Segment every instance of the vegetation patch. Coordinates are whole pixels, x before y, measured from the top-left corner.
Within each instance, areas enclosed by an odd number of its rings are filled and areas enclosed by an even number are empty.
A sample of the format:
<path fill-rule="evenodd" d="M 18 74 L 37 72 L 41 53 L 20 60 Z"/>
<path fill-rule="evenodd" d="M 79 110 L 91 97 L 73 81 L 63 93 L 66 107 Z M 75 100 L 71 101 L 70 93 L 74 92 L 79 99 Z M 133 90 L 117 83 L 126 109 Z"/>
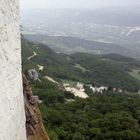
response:
<path fill-rule="evenodd" d="M 81 70 L 81 71 L 86 72 L 87 70 L 79 64 L 75 64 L 75 67 Z"/>
<path fill-rule="evenodd" d="M 129 74 L 138 80 L 140 80 L 140 71 L 138 70 L 133 69 L 130 73 L 129 71 Z"/>

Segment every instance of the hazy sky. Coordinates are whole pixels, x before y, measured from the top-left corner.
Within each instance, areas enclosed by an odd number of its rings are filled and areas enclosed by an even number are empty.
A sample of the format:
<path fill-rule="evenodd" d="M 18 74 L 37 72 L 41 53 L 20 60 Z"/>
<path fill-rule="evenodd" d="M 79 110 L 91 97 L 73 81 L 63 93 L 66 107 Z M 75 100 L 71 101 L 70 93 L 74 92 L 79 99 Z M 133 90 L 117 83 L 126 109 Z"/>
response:
<path fill-rule="evenodd" d="M 38 8 L 46 8 L 50 9 L 55 8 L 96 8 L 104 6 L 119 5 L 126 5 L 137 4 L 137 2 L 140 6 L 140 0 L 20 0 L 21 2 L 21 8 L 23 9 L 27 9 L 31 8 L 29 9 Z"/>

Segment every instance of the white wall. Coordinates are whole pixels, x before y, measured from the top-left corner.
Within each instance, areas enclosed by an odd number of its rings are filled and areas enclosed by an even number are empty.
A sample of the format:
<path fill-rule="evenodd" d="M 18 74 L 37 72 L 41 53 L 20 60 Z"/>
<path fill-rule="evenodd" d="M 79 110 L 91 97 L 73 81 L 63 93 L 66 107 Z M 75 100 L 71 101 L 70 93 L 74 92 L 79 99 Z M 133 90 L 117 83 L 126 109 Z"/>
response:
<path fill-rule="evenodd" d="M 24 103 L 23 94 L 22 84 L 21 67 L 21 46 L 20 42 L 19 25 L 19 0 L 0 0 L 0 140 L 26 140 L 25 121 Z"/>

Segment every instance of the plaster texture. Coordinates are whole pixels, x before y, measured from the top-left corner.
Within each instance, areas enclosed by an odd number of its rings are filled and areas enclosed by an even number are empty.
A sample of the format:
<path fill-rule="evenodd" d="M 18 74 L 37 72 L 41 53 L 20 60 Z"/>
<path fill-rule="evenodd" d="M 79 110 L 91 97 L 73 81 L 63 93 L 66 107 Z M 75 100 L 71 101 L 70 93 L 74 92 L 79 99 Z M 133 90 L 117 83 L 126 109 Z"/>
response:
<path fill-rule="evenodd" d="M 19 0 L 0 0 L 0 140 L 26 140 L 25 118 L 24 100 L 23 95 L 22 81 L 21 64 L 21 49 L 20 32 L 19 27 L 20 29 L 19 16 Z"/>

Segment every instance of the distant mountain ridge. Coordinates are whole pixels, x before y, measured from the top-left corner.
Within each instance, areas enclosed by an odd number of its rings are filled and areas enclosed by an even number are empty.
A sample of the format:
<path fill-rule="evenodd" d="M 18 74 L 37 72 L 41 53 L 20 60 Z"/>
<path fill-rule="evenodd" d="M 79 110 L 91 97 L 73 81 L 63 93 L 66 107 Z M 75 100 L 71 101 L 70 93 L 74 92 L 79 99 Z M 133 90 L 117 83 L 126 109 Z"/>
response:
<path fill-rule="evenodd" d="M 140 10 L 140 6 L 136 5 L 131 5 L 133 6 L 116 6 L 104 7 L 96 9 L 63 9 L 49 10 L 45 9 L 43 10 L 39 9 L 35 9 L 29 12 L 24 12 L 23 13 L 23 17 L 27 17 L 32 16 L 32 20 L 34 19 L 35 21 L 35 17 L 37 17 L 41 19 L 46 16 L 48 21 L 54 21 L 58 20 L 58 24 L 60 22 L 70 21 L 77 22 L 89 23 L 104 24 L 118 26 L 140 26 L 140 16 L 139 14 Z M 28 13 L 28 15 L 26 14 Z"/>
<path fill-rule="evenodd" d="M 120 45 L 120 47 L 125 48 L 123 51 L 120 48 L 121 52 L 125 51 L 128 53 L 125 53 L 136 58 L 140 58 L 140 40 L 139 42 L 140 34 L 140 10 L 139 5 L 133 5 L 130 7 L 120 7 L 105 7 L 94 10 L 90 9 L 65 9 L 49 10 L 43 9 L 45 10 L 39 10 L 41 9 L 35 10 L 27 11 L 23 14 L 22 23 L 23 27 L 22 32 L 23 34 L 27 34 L 38 35 L 38 34 L 48 36 L 56 36 L 71 37 L 82 38 L 82 39 L 106 43 L 110 43 L 118 45 L 116 49 L 116 54 L 118 49 Z M 126 50 L 131 50 L 131 52 Z M 136 54 L 137 52 L 138 56 Z M 115 52 L 110 52 L 113 53 Z"/>
<path fill-rule="evenodd" d="M 134 57 L 138 57 L 139 55 L 139 53 L 135 52 L 128 48 L 120 46 L 115 44 L 102 42 L 92 41 L 87 40 L 74 37 L 55 36 L 40 35 L 24 35 L 25 39 L 29 41 L 40 44 L 41 43 L 45 45 L 49 45 L 49 47 L 50 47 L 57 52 L 65 53 L 69 54 L 77 52 L 86 52 L 96 54 L 108 54 L 113 53 L 120 54 L 125 56 Z"/>

